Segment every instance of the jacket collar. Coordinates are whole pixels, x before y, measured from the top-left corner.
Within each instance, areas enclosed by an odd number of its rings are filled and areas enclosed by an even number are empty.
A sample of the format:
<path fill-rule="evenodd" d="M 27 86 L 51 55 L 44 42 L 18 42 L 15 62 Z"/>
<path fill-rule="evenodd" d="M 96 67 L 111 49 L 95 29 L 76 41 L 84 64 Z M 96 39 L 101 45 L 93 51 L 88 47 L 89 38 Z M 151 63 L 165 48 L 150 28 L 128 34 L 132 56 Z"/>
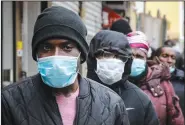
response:
<path fill-rule="evenodd" d="M 36 90 L 40 92 L 43 91 L 47 97 L 52 97 L 53 95 L 52 88 L 48 86 L 42 81 L 41 76 L 39 73 L 38 74 L 32 77 L 32 81 L 35 86 L 37 86 L 36 88 L 39 90 Z M 90 93 L 90 85 L 88 80 L 84 78 L 79 74 L 78 73 L 79 87 L 80 92 L 79 90 L 79 96 L 77 97 L 82 98 L 83 98 L 87 97 Z"/>
<path fill-rule="evenodd" d="M 176 68 L 175 70 L 171 75 L 171 80 L 184 80 L 185 79 L 184 75 L 184 71 L 180 70 Z"/>
<path fill-rule="evenodd" d="M 84 98 L 88 96 L 89 96 L 90 92 L 90 85 L 89 81 L 85 78 L 82 77 L 80 73 L 78 76 L 79 83 L 79 87 L 80 91 L 79 94 L 79 98 Z"/>
<path fill-rule="evenodd" d="M 164 65 L 154 65 L 148 68 L 148 72 L 147 76 L 146 81 L 148 81 L 152 79 L 155 79 L 160 78 L 162 80 L 169 80 L 171 76 L 171 74 L 170 74 L 168 66 Z"/>

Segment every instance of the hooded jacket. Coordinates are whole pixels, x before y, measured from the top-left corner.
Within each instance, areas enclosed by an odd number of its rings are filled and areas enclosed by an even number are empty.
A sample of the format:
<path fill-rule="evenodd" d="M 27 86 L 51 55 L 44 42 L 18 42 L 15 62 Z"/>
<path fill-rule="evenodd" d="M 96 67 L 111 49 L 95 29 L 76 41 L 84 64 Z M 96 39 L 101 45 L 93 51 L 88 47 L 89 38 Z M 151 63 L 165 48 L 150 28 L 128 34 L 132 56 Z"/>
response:
<path fill-rule="evenodd" d="M 181 109 L 179 105 L 179 99 L 176 95 L 174 91 L 173 87 L 170 81 L 170 74 L 168 66 L 161 64 L 163 65 L 158 65 L 154 63 L 151 61 L 149 61 L 148 64 L 148 68 L 146 77 L 139 81 L 135 81 L 134 84 L 137 84 L 149 97 L 151 99 L 157 113 L 158 117 L 160 121 L 160 125 L 184 125 L 184 120 Z"/>
<path fill-rule="evenodd" d="M 34 76 L 26 78 L 26 79 L 18 83 L 13 84 L 4 88 L 2 91 L 1 98 L 2 124 L 5 125 L 63 125 L 61 117 L 55 97 L 52 93 L 52 88 L 51 88 L 43 83 L 40 74 Z M 76 114 L 74 122 L 74 125 L 129 125 L 128 117 L 125 108 L 124 104 L 122 100 L 115 92 L 108 88 L 96 82 L 89 79 L 84 78 L 79 75 L 79 95 L 76 100 L 77 109 L 76 110 Z"/>
<path fill-rule="evenodd" d="M 171 74 L 170 82 L 171 81 L 175 91 L 178 96 L 180 100 L 178 101 L 180 101 L 180 105 L 183 113 L 183 115 L 185 115 L 184 112 L 185 108 L 184 110 L 184 103 L 185 105 L 184 101 L 184 97 L 185 99 L 184 94 L 185 80 L 184 71 L 178 69 L 174 69 L 176 70 Z"/>
<path fill-rule="evenodd" d="M 126 62 L 125 70 L 123 74 L 122 80 L 115 83 L 111 86 L 107 86 L 116 92 L 121 96 L 124 101 L 128 113 L 130 124 L 131 125 L 159 125 L 158 119 L 152 104 L 150 100 L 145 93 L 141 91 L 138 87 L 128 81 L 127 80 L 128 76 L 130 73 L 131 60 L 128 60 L 127 64 Z M 123 34 L 117 32 L 104 30 L 105 31 L 100 31 L 92 40 L 90 44 L 90 50 L 88 56 L 87 64 L 88 68 L 87 77 L 100 83 L 104 85 L 105 85 L 98 77 L 95 71 L 96 69 L 96 61 L 95 54 L 100 50 L 106 50 L 110 52 L 112 52 L 112 51 L 124 56 L 131 56 L 131 51 L 128 42 L 126 38 Z"/>

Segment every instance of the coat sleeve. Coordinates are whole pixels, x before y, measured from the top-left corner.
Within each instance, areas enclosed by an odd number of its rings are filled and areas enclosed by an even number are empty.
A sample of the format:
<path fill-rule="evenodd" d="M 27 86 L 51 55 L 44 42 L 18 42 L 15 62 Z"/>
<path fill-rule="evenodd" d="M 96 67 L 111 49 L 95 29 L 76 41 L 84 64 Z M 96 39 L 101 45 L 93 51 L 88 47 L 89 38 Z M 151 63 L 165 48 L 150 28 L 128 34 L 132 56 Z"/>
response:
<path fill-rule="evenodd" d="M 168 124 L 171 125 L 184 125 L 184 119 L 181 108 L 180 109 L 179 100 L 178 96 L 175 93 L 174 89 L 171 83 L 172 82 L 166 82 L 165 81 L 164 86 L 166 92 L 167 104 L 167 112 Z"/>
<path fill-rule="evenodd" d="M 117 116 L 116 121 L 115 120 L 115 125 L 130 125 L 127 110 L 126 112 L 126 108 L 122 99 L 121 100 L 119 103 L 120 104 L 116 106 L 116 110 L 117 114 L 116 112 Z"/>
<path fill-rule="evenodd" d="M 12 118 L 11 120 L 11 115 L 6 101 L 2 93 L 1 98 L 1 103 L 2 107 L 1 105 L 2 115 L 2 125 L 13 125 Z"/>
<path fill-rule="evenodd" d="M 145 111 L 146 111 L 145 120 L 144 125 L 159 125 L 160 124 L 156 113 L 152 103 L 151 104 L 151 100 L 147 107 Z"/>

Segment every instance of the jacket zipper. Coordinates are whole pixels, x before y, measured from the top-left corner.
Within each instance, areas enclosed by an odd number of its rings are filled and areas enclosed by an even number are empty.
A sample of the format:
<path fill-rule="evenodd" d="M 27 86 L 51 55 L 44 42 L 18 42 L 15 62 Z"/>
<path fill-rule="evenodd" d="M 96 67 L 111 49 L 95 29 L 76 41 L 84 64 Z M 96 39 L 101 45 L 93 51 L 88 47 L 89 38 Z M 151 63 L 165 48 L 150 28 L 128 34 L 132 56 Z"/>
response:
<path fill-rule="evenodd" d="M 78 116 L 79 104 L 79 98 L 77 96 L 76 101 L 76 113 L 75 120 L 73 124 L 76 125 L 78 125 L 78 118 L 79 114 Z"/>

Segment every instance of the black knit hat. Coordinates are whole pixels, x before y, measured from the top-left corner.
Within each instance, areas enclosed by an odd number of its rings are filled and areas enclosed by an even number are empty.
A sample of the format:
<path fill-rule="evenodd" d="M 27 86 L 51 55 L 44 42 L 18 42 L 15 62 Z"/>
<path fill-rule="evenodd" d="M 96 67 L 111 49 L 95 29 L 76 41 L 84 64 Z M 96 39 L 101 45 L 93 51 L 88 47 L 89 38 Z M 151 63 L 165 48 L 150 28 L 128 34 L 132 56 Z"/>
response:
<path fill-rule="evenodd" d="M 70 10 L 67 9 L 62 7 L 56 6 L 54 8 L 54 6 L 44 10 L 38 17 L 35 24 L 34 29 L 34 31 L 32 41 L 32 55 L 34 60 L 36 60 L 36 50 L 38 45 L 42 42 L 44 42 L 49 39 L 56 38 L 62 38 L 69 39 L 77 43 L 78 47 L 81 52 L 82 60 L 82 64 L 86 59 L 88 51 L 88 45 L 86 41 L 87 30 L 86 27 L 79 16 Z"/>
<path fill-rule="evenodd" d="M 110 30 L 120 32 L 126 35 L 131 32 L 132 32 L 132 30 L 129 24 L 126 20 L 122 19 L 118 19 L 120 20 L 115 21 L 112 25 L 110 29 Z"/>

